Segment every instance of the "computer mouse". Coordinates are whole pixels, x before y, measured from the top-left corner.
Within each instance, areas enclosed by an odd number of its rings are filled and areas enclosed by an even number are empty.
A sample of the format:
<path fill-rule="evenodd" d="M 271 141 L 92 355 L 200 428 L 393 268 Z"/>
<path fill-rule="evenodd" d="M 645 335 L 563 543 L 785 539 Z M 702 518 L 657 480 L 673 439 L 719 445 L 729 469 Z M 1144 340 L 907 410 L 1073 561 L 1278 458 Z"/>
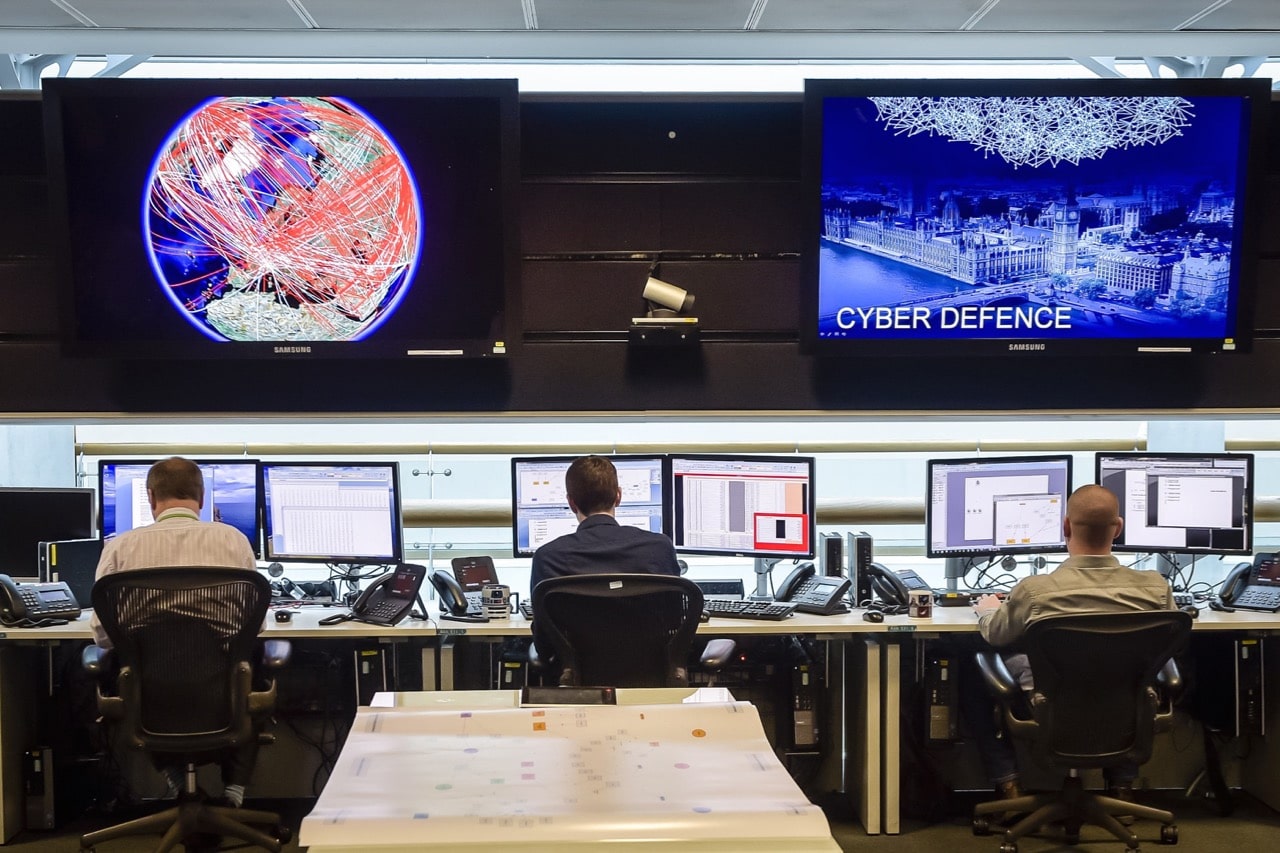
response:
<path fill-rule="evenodd" d="M 1193 620 L 1198 619 L 1199 613 L 1200 612 L 1198 607 L 1194 605 L 1185 605 L 1178 608 L 1183 612 L 1189 614 Z"/>
<path fill-rule="evenodd" d="M 275 620 L 279 623 L 287 623 L 291 622 L 293 615 L 292 611 L 286 610 L 275 610 Z"/>
<path fill-rule="evenodd" d="M 863 621 L 874 623 L 882 623 L 885 617 L 882 612 L 875 610 L 867 610 L 862 615 Z"/>

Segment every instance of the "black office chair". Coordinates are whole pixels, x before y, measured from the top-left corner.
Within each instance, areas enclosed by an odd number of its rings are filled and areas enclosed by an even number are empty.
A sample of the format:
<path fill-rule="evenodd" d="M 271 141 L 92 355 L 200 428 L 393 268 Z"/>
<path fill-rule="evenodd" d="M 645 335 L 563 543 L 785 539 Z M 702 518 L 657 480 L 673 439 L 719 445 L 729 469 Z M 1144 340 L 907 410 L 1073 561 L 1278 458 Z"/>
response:
<path fill-rule="evenodd" d="M 85 650 L 85 665 L 92 672 L 105 677 L 111 655 L 118 665 L 114 695 L 99 687 L 98 708 L 103 718 L 118 723 L 123 742 L 130 748 L 185 767 L 185 784 L 176 805 L 162 812 L 82 835 L 81 850 L 90 851 L 98 843 L 138 834 L 163 833 L 156 853 L 164 853 L 183 842 L 189 850 L 203 837 L 227 835 L 277 853 L 290 836 L 275 813 L 214 805 L 205 800 L 196 787 L 196 767 L 219 761 L 251 739 L 260 739 L 258 721 L 275 708 L 275 682 L 264 690 L 253 690 L 253 662 L 259 645 L 258 633 L 270 601 L 270 584 L 262 574 L 220 568 L 186 567 L 129 571 L 106 576 L 92 587 L 92 605 L 114 647 L 109 653 L 92 646 Z M 283 665 L 288 656 L 288 642 L 265 642 L 262 664 L 268 668 Z M 251 825 L 269 826 L 270 835 Z"/>
<path fill-rule="evenodd" d="M 642 574 L 598 574 L 553 578 L 540 582 L 533 592 L 534 633 L 538 641 L 547 640 L 560 667 L 559 686 L 659 687 L 688 685 L 688 659 L 703 609 L 703 594 L 695 583 L 683 577 Z M 713 671 L 723 666 L 731 658 L 735 645 L 731 639 L 709 641 L 701 656 L 702 665 Z"/>
<path fill-rule="evenodd" d="M 1167 726 L 1173 716 L 1171 696 L 1181 685 L 1172 657 L 1186 646 L 1191 631 L 1191 617 L 1182 611 L 1145 611 L 1044 617 L 1029 624 L 1021 649 L 1028 655 L 1036 687 L 1025 697 L 997 652 L 979 652 L 977 664 L 988 687 L 1002 701 L 1004 721 L 1011 735 L 1029 737 L 1038 760 L 1068 772 L 1061 791 L 979 804 L 974 810 L 973 829 L 976 835 L 989 834 L 993 814 L 1031 812 L 1006 831 L 999 853 L 1017 853 L 1017 840 L 1051 823 L 1062 822 L 1068 844 L 1077 843 L 1083 823 L 1104 827 L 1133 850 L 1138 850 L 1138 837 L 1116 818 L 1126 816 L 1161 821 L 1161 843 L 1177 843 L 1173 813 L 1085 791 L 1078 771 L 1148 761 L 1155 732 Z"/>

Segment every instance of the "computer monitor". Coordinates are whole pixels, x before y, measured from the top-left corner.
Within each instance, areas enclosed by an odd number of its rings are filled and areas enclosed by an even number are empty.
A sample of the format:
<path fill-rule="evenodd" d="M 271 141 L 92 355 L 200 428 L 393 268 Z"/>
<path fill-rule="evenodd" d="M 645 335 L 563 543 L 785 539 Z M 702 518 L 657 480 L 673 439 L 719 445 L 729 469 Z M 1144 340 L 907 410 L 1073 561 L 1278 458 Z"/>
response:
<path fill-rule="evenodd" d="M 355 564 L 396 564 L 403 560 L 401 509 L 397 462 L 261 462 L 259 483 L 264 527 L 264 558 L 269 560 Z"/>
<path fill-rule="evenodd" d="M 261 556 L 261 536 L 258 509 L 257 459 L 232 458 L 228 459 L 193 459 L 202 472 L 205 487 L 204 502 L 200 515 L 203 521 L 219 521 L 234 527 L 244 534 L 252 546 L 255 556 Z M 146 485 L 147 474 L 156 460 L 100 460 L 98 466 L 99 517 L 103 538 L 108 540 L 121 533 L 153 523 Z"/>
<path fill-rule="evenodd" d="M 798 456 L 683 455 L 669 457 L 672 529 L 672 540 L 679 553 L 744 556 L 759 558 L 806 558 L 814 556 L 815 527 L 814 498 L 814 458 Z"/>
<path fill-rule="evenodd" d="M 529 557 L 542 545 L 562 535 L 576 531 L 579 522 L 569 506 L 565 489 L 565 473 L 577 456 L 539 456 L 535 457 L 513 457 L 512 462 L 512 498 L 513 554 L 518 557 Z M 664 515 L 666 502 L 662 455 L 612 455 L 607 457 L 617 470 L 622 499 L 616 511 L 616 519 L 621 524 L 657 533 L 668 533 Z"/>
<path fill-rule="evenodd" d="M 1250 454 L 1117 452 L 1096 454 L 1096 481 L 1116 494 L 1125 525 L 1113 548 L 1118 551 L 1161 552 L 1197 554 L 1250 554 L 1252 545 L 1254 457 Z"/>
<path fill-rule="evenodd" d="M 94 490 L 89 488 L 29 488 L 9 487 L 0 489 L 0 573 L 16 577 L 33 578 L 39 576 L 38 543 L 46 541 L 89 538 L 94 536 Z"/>
<path fill-rule="evenodd" d="M 926 536 L 928 558 L 1012 555 L 1066 551 L 1063 524 L 1066 501 L 1072 489 L 1072 457 L 1068 455 L 927 460 Z"/>

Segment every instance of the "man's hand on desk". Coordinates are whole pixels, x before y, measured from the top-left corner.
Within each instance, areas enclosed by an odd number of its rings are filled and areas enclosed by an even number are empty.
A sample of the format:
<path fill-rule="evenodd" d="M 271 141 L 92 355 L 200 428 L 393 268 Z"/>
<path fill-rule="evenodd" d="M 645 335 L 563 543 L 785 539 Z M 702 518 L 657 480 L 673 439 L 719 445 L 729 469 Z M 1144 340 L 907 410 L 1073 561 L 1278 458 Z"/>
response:
<path fill-rule="evenodd" d="M 1003 598 L 994 594 L 987 594 L 980 597 L 973 605 L 974 612 L 979 617 L 999 609 L 1003 602 Z"/>

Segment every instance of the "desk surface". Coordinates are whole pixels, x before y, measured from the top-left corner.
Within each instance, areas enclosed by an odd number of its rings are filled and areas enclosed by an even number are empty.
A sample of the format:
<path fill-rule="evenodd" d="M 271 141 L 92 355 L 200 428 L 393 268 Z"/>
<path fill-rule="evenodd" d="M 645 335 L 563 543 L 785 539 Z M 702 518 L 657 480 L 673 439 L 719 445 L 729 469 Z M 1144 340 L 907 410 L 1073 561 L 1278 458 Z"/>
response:
<path fill-rule="evenodd" d="M 801 614 L 779 621 L 715 618 L 699 625 L 698 634 L 728 636 L 805 634 L 813 635 L 952 633 L 977 632 L 976 618 L 969 607 L 934 607 L 932 619 L 920 619 L 903 616 L 888 616 L 882 624 L 863 621 L 861 610 L 833 616 Z M 343 611 L 338 608 L 304 607 L 296 609 L 290 623 L 278 623 L 270 613 L 263 636 L 283 639 L 322 638 L 327 639 L 431 637 L 436 636 L 508 637 L 529 635 L 531 623 L 516 614 L 506 620 L 495 620 L 485 623 L 452 622 L 435 617 L 425 620 L 407 619 L 395 626 L 382 626 L 350 621 L 334 625 L 319 625 L 319 620 Z M 1239 611 L 1228 613 L 1213 611 L 1205 607 L 1193 623 L 1194 631 L 1280 631 L 1280 614 Z M 66 625 L 41 628 L 20 628 L 0 627 L 0 641 L 38 641 L 91 639 L 88 611 L 78 619 Z"/>

